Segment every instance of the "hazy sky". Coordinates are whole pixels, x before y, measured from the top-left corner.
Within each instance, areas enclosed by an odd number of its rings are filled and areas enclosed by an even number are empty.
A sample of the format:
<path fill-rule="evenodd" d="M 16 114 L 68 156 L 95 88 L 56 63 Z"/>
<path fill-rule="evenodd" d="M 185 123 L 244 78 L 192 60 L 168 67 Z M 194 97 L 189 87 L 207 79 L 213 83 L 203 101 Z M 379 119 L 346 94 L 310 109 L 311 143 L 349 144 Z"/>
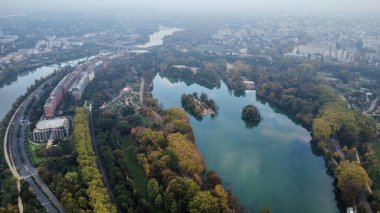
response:
<path fill-rule="evenodd" d="M 365 13 L 376 13 L 380 14 L 380 0 L 0 0 L 0 8 L 4 9 L 9 8 L 44 8 L 91 9 L 101 10 L 104 9 L 118 9 L 147 8 L 161 10 L 182 10 L 198 12 L 226 12 L 224 11 L 238 12 L 245 14 L 256 12 L 275 12 L 279 11 L 288 12 L 314 12 Z"/>

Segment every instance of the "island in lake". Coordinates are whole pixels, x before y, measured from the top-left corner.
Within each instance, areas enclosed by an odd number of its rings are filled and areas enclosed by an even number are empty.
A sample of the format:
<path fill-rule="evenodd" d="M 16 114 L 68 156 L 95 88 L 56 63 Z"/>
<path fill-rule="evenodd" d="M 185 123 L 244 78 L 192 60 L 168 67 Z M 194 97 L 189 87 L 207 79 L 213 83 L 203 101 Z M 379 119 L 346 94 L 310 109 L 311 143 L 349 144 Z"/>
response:
<path fill-rule="evenodd" d="M 246 126 L 249 128 L 251 128 L 257 126 L 262 119 L 261 115 L 257 108 L 255 106 L 251 105 L 248 105 L 244 107 L 242 113 L 242 119 L 246 122 Z"/>
<path fill-rule="evenodd" d="M 217 108 L 218 108 L 216 104 L 213 100 L 208 98 L 207 94 L 206 94 L 202 92 L 200 96 L 198 98 L 198 94 L 195 92 L 191 94 L 183 94 L 181 97 L 181 101 L 183 108 L 191 114 L 196 118 L 200 120 L 201 120 L 203 116 L 212 115 L 210 116 L 215 116 L 217 113 Z"/>

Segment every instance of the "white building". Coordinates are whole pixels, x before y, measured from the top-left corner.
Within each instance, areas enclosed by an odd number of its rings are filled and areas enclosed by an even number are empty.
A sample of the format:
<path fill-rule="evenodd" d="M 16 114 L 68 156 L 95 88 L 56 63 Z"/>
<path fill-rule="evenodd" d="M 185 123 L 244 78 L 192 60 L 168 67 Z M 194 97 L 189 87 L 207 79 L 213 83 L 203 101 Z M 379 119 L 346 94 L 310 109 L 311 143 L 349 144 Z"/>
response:
<path fill-rule="evenodd" d="M 40 121 L 37 123 L 35 128 L 33 131 L 33 140 L 36 141 L 44 141 L 58 139 L 63 139 L 69 136 L 69 119 L 65 117 L 59 117 L 57 118 L 51 119 L 47 119 Z"/>

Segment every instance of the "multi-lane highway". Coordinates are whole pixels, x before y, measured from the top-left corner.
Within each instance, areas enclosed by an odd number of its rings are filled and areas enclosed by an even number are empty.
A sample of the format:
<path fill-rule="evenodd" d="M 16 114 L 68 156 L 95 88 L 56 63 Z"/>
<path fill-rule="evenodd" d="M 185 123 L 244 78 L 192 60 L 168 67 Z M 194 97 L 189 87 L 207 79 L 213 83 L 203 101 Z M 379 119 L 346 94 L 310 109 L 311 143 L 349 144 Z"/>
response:
<path fill-rule="evenodd" d="M 25 135 L 25 131 L 28 124 L 27 119 L 24 114 L 29 104 L 33 97 L 38 98 L 40 93 L 42 92 L 42 88 L 47 84 L 51 83 L 58 76 L 54 76 L 45 82 L 34 91 L 23 101 L 15 112 L 9 123 L 4 140 L 5 154 L 8 165 L 14 175 L 18 180 L 23 179 L 27 181 L 33 189 L 37 198 L 47 211 L 48 212 L 64 212 L 64 209 L 62 205 L 50 189 L 46 185 L 38 174 L 36 168 L 32 164 L 26 150 L 27 135 Z M 22 211 L 22 205 L 19 205 L 20 211 Z"/>

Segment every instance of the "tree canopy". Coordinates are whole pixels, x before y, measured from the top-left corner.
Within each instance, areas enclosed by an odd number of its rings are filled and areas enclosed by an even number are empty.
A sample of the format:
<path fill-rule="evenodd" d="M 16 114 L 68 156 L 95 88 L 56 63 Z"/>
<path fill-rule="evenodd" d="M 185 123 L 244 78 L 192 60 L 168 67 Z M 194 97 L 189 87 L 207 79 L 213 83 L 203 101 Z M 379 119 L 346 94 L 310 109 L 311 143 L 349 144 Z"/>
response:
<path fill-rule="evenodd" d="M 364 187 L 368 185 L 372 185 L 372 182 L 364 168 L 355 162 L 345 161 L 343 161 L 343 162 L 339 164 L 335 172 L 336 176 L 338 180 L 338 188 L 343 191 L 346 188 L 349 181 L 353 181 Z"/>
<path fill-rule="evenodd" d="M 217 213 L 218 211 L 218 203 L 217 198 L 211 195 L 209 191 L 202 191 L 204 192 L 199 192 L 191 201 L 189 204 L 189 212 L 192 213 L 200 213 L 198 212 L 207 213 Z"/>
<path fill-rule="evenodd" d="M 251 105 L 248 105 L 244 107 L 242 113 L 242 118 L 245 122 L 252 123 L 257 123 L 261 121 L 261 116 L 258 110 L 255 106 Z"/>
<path fill-rule="evenodd" d="M 90 132 L 88 124 L 88 116 L 87 111 L 83 108 L 77 108 L 74 120 L 74 132 L 75 148 L 78 154 L 77 159 L 83 178 L 87 185 L 87 189 L 86 191 L 89 198 L 89 203 L 94 208 L 94 212 L 105 213 L 110 212 L 108 213 L 116 212 L 116 208 L 111 201 L 108 195 L 108 192 L 102 181 L 102 177 L 97 167 L 96 156 L 94 151 L 92 147 L 91 140 Z"/>

